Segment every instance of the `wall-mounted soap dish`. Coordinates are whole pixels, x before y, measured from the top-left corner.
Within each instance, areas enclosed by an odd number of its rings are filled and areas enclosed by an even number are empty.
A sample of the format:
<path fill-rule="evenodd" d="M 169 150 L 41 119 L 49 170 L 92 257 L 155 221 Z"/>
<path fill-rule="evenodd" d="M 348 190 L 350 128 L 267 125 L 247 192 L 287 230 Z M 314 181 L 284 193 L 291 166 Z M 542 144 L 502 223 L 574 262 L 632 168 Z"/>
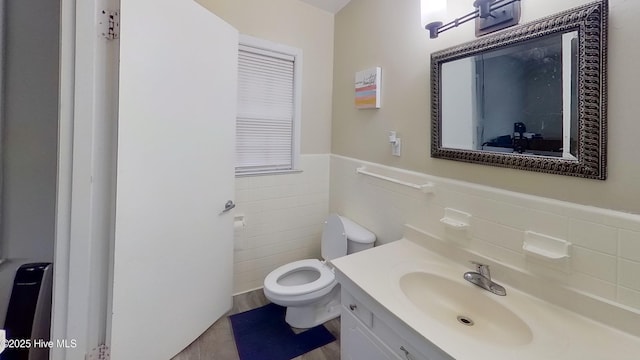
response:
<path fill-rule="evenodd" d="M 565 240 L 530 231 L 525 231 L 525 239 L 523 243 L 523 249 L 525 254 L 535 256 L 533 257 L 555 262 L 566 260 L 570 257 L 570 251 L 571 243 Z"/>
<path fill-rule="evenodd" d="M 440 219 L 440 222 L 444 224 L 447 228 L 457 230 L 467 230 L 470 226 L 471 214 L 466 213 L 461 211 L 450 208 L 445 208 L 445 212 L 444 217 Z"/>

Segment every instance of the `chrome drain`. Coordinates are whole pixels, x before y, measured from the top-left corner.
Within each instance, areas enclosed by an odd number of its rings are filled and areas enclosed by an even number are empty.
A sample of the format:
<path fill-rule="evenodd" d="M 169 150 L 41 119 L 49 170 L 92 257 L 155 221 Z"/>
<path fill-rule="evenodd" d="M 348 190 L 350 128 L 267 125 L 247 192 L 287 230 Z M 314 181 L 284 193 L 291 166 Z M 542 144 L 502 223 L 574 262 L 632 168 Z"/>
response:
<path fill-rule="evenodd" d="M 466 316 L 460 315 L 457 317 L 458 322 L 466 326 L 472 326 L 474 325 L 474 321 L 470 318 Z"/>

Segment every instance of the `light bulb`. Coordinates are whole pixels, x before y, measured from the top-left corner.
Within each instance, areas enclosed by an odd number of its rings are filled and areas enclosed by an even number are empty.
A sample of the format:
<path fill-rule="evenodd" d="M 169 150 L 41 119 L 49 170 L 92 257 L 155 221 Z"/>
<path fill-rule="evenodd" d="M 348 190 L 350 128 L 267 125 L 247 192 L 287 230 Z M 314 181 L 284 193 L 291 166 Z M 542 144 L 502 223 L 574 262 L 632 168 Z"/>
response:
<path fill-rule="evenodd" d="M 435 23 L 440 23 L 442 26 L 442 21 L 446 18 L 447 14 L 447 0 L 421 0 L 421 19 L 422 27 L 426 29 L 428 25 Z"/>

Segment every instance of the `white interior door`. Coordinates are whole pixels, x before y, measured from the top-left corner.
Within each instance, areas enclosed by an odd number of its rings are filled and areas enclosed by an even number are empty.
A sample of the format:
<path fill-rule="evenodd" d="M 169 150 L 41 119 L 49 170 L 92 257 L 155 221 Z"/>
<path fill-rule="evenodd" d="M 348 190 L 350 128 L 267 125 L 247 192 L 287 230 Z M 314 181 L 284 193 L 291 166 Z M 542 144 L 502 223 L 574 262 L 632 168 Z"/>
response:
<path fill-rule="evenodd" d="M 169 359 L 190 343 L 231 307 L 233 240 L 233 211 L 220 213 L 234 194 L 234 162 L 238 32 L 192 0 L 121 0 L 121 17 L 117 181 L 111 324 L 108 341 L 113 359 Z"/>

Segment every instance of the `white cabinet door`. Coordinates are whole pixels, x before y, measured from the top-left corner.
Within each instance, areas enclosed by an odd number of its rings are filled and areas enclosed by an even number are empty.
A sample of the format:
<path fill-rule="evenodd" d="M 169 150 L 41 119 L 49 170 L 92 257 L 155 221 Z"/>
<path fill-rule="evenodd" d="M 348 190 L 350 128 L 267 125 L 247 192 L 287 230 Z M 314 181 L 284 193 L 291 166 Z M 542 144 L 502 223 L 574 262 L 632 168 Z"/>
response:
<path fill-rule="evenodd" d="M 361 322 L 357 320 L 355 316 L 343 308 L 341 319 L 341 360 L 398 360 L 398 358 L 390 353 L 385 347 Z"/>
<path fill-rule="evenodd" d="M 121 18 L 117 174 L 112 302 L 108 335 L 113 360 L 169 359 L 193 341 L 231 307 L 233 242 L 233 211 L 222 212 L 227 201 L 233 199 L 238 32 L 192 0 L 121 0 Z"/>

